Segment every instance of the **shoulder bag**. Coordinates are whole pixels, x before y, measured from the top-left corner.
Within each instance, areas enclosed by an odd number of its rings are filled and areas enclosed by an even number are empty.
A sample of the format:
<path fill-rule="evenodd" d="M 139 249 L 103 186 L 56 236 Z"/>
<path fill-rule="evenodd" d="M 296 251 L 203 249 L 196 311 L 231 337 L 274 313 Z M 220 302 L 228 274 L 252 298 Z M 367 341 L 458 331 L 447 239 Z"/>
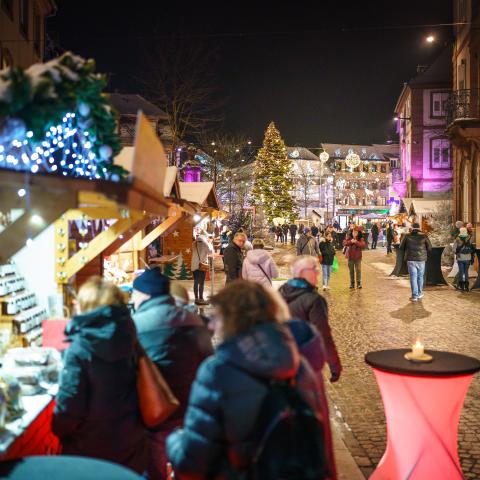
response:
<path fill-rule="evenodd" d="M 199 270 L 204 271 L 206 271 L 205 272 L 209 270 L 209 263 L 207 262 L 201 262 L 200 257 L 198 246 L 198 242 L 196 241 L 195 240 L 195 245 L 197 253 L 197 255 L 199 259 Z"/>
<path fill-rule="evenodd" d="M 158 426 L 162 423 L 176 411 L 180 405 L 178 400 L 174 395 L 160 371 L 148 356 L 141 346 L 137 343 L 137 390 L 139 406 L 144 425 L 148 428 L 154 428 Z"/>
<path fill-rule="evenodd" d="M 263 268 L 260 264 L 257 264 L 260 269 L 268 280 L 271 286 L 272 285 L 273 285 L 272 279 L 269 277 Z"/>

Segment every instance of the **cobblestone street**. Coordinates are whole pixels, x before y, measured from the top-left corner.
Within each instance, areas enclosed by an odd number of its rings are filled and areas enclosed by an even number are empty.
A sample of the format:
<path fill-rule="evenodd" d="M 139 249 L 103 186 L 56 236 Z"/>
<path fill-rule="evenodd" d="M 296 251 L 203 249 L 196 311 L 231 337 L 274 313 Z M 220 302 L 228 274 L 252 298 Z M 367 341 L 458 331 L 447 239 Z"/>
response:
<path fill-rule="evenodd" d="M 350 290 L 347 265 L 341 252 L 336 252 L 340 264 L 339 273 L 332 274 L 331 290 L 325 293 L 330 309 L 330 323 L 344 368 L 340 381 L 335 384 L 326 383 L 331 404 L 331 415 L 340 427 L 343 440 L 363 474 L 367 479 L 384 453 L 386 442 L 386 430 L 382 402 L 375 378 L 370 368 L 364 362 L 364 355 L 370 351 L 392 348 L 408 348 L 412 340 L 419 337 L 428 349 L 445 350 L 480 357 L 479 324 L 480 292 L 460 293 L 449 286 L 437 287 L 427 287 L 423 301 L 416 303 L 409 302 L 410 290 L 408 278 L 389 277 L 394 265 L 394 256 L 387 256 L 383 247 L 375 251 L 365 251 L 362 269 L 362 290 Z M 459 456 L 466 479 L 480 479 L 480 376 L 476 375 L 468 393 L 462 413 L 459 430 Z M 289 246 L 274 249 L 273 255 L 279 267 L 280 277 L 285 280 L 290 276 L 288 262 L 294 250 Z M 224 276 L 219 271 L 215 279 L 215 292 L 223 286 Z M 274 283 L 279 286 L 283 281 Z"/>

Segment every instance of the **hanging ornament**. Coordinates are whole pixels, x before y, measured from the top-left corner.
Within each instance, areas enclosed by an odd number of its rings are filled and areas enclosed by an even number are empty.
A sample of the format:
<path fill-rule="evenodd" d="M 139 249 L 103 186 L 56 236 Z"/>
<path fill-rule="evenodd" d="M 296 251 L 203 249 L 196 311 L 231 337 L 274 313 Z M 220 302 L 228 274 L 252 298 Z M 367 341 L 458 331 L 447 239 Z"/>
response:
<path fill-rule="evenodd" d="M 112 154 L 112 150 L 110 146 L 106 145 L 102 145 L 99 149 L 99 153 L 100 157 L 104 160 L 108 160 L 111 156 Z"/>
<path fill-rule="evenodd" d="M 78 106 L 78 112 L 79 112 L 81 116 L 86 117 L 90 114 L 90 107 L 88 104 L 81 102 Z"/>
<path fill-rule="evenodd" d="M 361 160 L 358 154 L 354 153 L 349 153 L 346 158 L 345 161 L 346 165 L 351 168 L 356 168 L 360 164 Z"/>

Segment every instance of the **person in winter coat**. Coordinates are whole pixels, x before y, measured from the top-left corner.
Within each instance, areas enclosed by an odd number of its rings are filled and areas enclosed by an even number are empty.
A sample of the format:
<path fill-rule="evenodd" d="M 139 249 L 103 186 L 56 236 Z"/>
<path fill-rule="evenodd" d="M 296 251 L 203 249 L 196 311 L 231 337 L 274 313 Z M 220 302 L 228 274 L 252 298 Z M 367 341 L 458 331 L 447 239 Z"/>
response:
<path fill-rule="evenodd" d="M 242 474 L 250 465 L 257 446 L 254 440 L 259 412 L 268 391 L 267 381 L 296 379 L 296 387 L 318 418 L 322 422 L 318 382 L 308 363 L 300 357 L 295 341 L 286 326 L 280 323 L 277 316 L 279 307 L 262 286 L 242 280 L 229 285 L 211 299 L 216 309 L 213 320 L 216 335 L 224 339 L 213 355 L 201 365 L 193 386 L 183 428 L 172 433 L 167 440 L 168 457 L 178 477 L 199 480 L 211 480 L 234 478 L 233 472 Z"/>
<path fill-rule="evenodd" d="M 200 264 L 209 264 L 209 260 L 208 255 L 213 253 L 213 247 L 209 241 L 208 241 L 206 233 L 202 231 L 196 238 L 192 244 L 192 249 L 191 269 L 194 279 L 194 283 L 193 287 L 195 299 L 195 304 L 200 305 L 206 305 L 209 303 L 203 298 L 206 273 L 206 271 L 200 268 Z"/>
<path fill-rule="evenodd" d="M 399 248 L 403 253 L 406 260 L 408 269 L 410 276 L 410 281 L 412 293 L 411 300 L 414 302 L 424 297 L 423 290 L 425 269 L 428 253 L 432 247 L 431 243 L 427 236 L 421 232 L 419 223 L 414 223 L 412 226 L 412 232 L 404 236 L 404 237 Z"/>
<path fill-rule="evenodd" d="M 237 233 L 230 244 L 224 249 L 224 259 L 223 257 L 226 273 L 226 284 L 237 279 L 241 278 L 241 274 L 243 261 L 243 254 L 242 250 L 247 240 L 246 234 L 242 233 Z"/>
<path fill-rule="evenodd" d="M 308 255 L 317 256 L 320 254 L 318 246 L 316 239 L 312 236 L 311 231 L 309 227 L 305 227 L 303 232 L 300 236 L 297 242 L 296 247 L 296 252 L 297 256 L 304 255 Z"/>
<path fill-rule="evenodd" d="M 394 238 L 394 230 L 392 222 L 389 222 L 386 227 L 386 233 L 385 233 L 387 244 L 387 254 L 389 254 L 393 253 L 392 246 L 392 245 Z"/>
<path fill-rule="evenodd" d="M 276 228 L 276 241 L 279 242 L 283 243 L 283 231 L 281 226 L 279 224 Z"/>
<path fill-rule="evenodd" d="M 333 447 L 333 443 L 329 415 L 328 402 L 325 389 L 323 373 L 322 373 L 325 362 L 325 357 L 322 338 L 316 328 L 311 324 L 303 320 L 295 319 L 286 323 L 296 342 L 301 354 L 308 362 L 316 374 L 320 388 L 319 390 L 322 414 L 325 421 L 323 422 L 326 453 L 331 472 L 331 479 L 336 479 L 336 471 Z"/>
<path fill-rule="evenodd" d="M 474 263 L 475 248 L 472 244 L 470 235 L 466 227 L 461 227 L 459 230 L 459 234 L 455 240 L 453 248 L 455 253 L 459 269 L 459 276 L 457 288 L 469 292 L 469 278 L 468 274 L 469 266 Z"/>
<path fill-rule="evenodd" d="M 376 249 L 377 245 L 377 243 L 380 231 L 377 223 L 374 223 L 371 229 L 372 240 L 371 249 Z"/>
<path fill-rule="evenodd" d="M 244 260 L 242 270 L 242 277 L 243 279 L 258 283 L 266 287 L 271 287 L 273 278 L 278 277 L 278 270 L 274 261 L 268 252 L 264 250 L 264 242 L 260 239 L 253 239 L 253 250 L 247 252 L 246 258 Z"/>
<path fill-rule="evenodd" d="M 314 224 L 311 228 L 311 232 L 312 236 L 316 239 L 319 233 L 319 228 L 315 225 Z"/>
<path fill-rule="evenodd" d="M 319 247 L 322 258 L 321 264 L 322 266 L 322 276 L 323 290 L 329 290 L 329 282 L 331 274 L 333 262 L 336 254 L 335 245 L 334 247 L 333 237 L 331 233 L 327 231 L 326 235 L 320 240 Z"/>
<path fill-rule="evenodd" d="M 296 236 L 298 228 L 296 224 L 292 223 L 289 227 L 290 234 L 291 238 L 291 244 L 294 245 L 295 245 L 296 240 Z"/>
<path fill-rule="evenodd" d="M 148 356 L 161 372 L 181 406 L 164 423 L 149 432 L 150 443 L 149 480 L 166 480 L 166 468 L 167 462 L 165 450 L 165 439 L 174 429 L 182 424 L 190 393 L 190 389 L 200 363 L 213 353 L 210 333 L 199 316 L 176 306 L 174 298 L 170 294 L 170 280 L 157 268 L 146 271 L 134 280 L 132 299 L 136 311 L 133 317 L 137 331 L 139 341 Z"/>
<path fill-rule="evenodd" d="M 359 227 L 357 227 L 349 233 L 344 241 L 344 245 L 346 248 L 346 255 L 348 260 L 348 264 L 350 276 L 350 289 L 355 289 L 355 275 L 356 277 L 357 290 L 362 288 L 361 281 L 361 273 L 362 251 L 366 246 L 365 240 L 363 238 L 363 233 Z"/>
<path fill-rule="evenodd" d="M 278 290 L 288 305 L 292 318 L 306 321 L 314 326 L 320 334 L 323 341 L 325 352 L 325 359 L 329 366 L 331 374 L 330 382 L 336 382 L 340 377 L 342 368 L 339 356 L 333 339 L 328 321 L 328 307 L 326 301 L 318 292 L 316 288 L 320 271 L 319 266 L 318 259 L 310 256 L 295 258 L 291 266 L 293 277 Z"/>
<path fill-rule="evenodd" d="M 288 243 L 288 237 L 289 229 L 289 225 L 285 222 L 282 226 L 283 239 L 283 243 L 286 244 Z"/>
<path fill-rule="evenodd" d="M 93 457 L 120 464 L 142 474 L 147 468 L 148 455 L 147 434 L 140 417 L 136 385 L 137 380 L 136 347 L 137 339 L 134 324 L 125 303 L 123 293 L 115 286 L 100 277 L 92 277 L 83 284 L 78 293 L 78 308 L 80 313 L 73 317 L 66 330 L 66 338 L 72 343 L 65 353 L 63 370 L 61 374 L 51 430 L 60 438 L 63 454 Z"/>

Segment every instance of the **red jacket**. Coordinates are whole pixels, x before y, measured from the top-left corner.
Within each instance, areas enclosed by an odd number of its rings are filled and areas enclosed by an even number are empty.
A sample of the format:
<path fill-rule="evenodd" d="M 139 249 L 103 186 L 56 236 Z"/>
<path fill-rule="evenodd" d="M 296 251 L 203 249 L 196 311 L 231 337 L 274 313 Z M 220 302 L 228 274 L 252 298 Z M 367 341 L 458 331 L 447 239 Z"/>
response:
<path fill-rule="evenodd" d="M 342 243 L 349 248 L 348 249 L 347 256 L 348 260 L 362 260 L 362 251 L 366 246 L 365 240 L 363 238 L 359 239 L 356 243 L 352 243 L 352 238 L 348 238 Z"/>

